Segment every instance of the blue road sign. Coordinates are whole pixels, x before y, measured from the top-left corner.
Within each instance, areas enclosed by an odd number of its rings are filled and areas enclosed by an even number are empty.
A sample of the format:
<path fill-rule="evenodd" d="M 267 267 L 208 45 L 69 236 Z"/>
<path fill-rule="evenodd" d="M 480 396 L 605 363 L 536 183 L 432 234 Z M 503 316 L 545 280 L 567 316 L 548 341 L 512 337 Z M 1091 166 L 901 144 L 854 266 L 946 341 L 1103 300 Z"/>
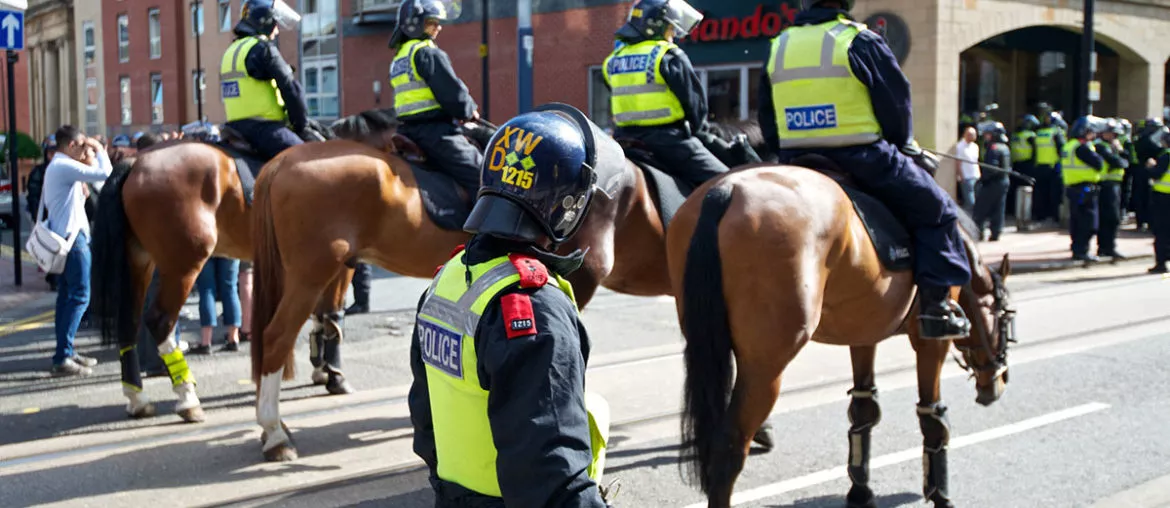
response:
<path fill-rule="evenodd" d="M 20 11 L 0 10 L 0 49 L 9 50 L 24 50 L 24 13 Z"/>

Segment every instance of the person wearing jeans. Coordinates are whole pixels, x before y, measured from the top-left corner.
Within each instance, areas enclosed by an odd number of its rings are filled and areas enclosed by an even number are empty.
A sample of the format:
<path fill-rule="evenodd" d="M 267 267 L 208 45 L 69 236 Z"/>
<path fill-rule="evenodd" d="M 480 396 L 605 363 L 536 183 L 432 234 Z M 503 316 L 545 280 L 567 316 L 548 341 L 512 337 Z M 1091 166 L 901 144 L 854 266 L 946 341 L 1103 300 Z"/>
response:
<path fill-rule="evenodd" d="M 977 139 L 977 133 L 975 127 L 968 127 L 963 131 L 963 136 L 956 145 L 954 155 L 961 161 L 955 161 L 958 166 L 959 188 L 959 196 L 962 209 L 970 215 L 974 214 L 976 185 L 981 176 L 981 172 L 977 162 L 980 158 L 980 151 Z"/>
<path fill-rule="evenodd" d="M 219 351 L 239 351 L 238 338 L 241 317 L 239 296 L 237 292 L 239 261 L 220 257 L 210 257 L 195 282 L 199 296 L 199 309 L 201 329 L 201 344 L 190 349 L 191 354 L 210 354 L 214 328 L 217 324 L 216 301 L 217 294 L 222 303 L 224 323 L 228 328 L 225 338 L 225 344 Z"/>
<path fill-rule="evenodd" d="M 46 168 L 42 192 L 43 205 L 47 211 L 48 229 L 64 238 L 74 240 L 71 249 L 67 256 L 64 271 L 58 278 L 55 326 L 57 343 L 51 370 L 53 375 L 89 375 L 97 360 L 77 354 L 74 350 L 74 338 L 89 301 L 91 262 L 89 243 L 89 223 L 84 210 L 85 195 L 84 185 L 91 182 L 103 182 L 111 174 L 112 166 L 103 146 L 95 140 L 87 137 L 75 127 L 64 125 L 55 134 L 58 150 Z"/>

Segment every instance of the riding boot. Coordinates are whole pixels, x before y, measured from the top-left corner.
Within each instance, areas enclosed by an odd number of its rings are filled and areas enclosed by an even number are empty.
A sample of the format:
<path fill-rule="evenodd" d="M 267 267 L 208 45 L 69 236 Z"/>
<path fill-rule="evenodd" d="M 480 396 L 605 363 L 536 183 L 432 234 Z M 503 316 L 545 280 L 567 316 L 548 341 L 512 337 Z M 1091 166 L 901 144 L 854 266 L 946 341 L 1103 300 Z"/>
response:
<path fill-rule="evenodd" d="M 950 340 L 966 338 L 969 334 L 971 325 L 964 312 L 956 302 L 959 287 L 952 288 L 933 286 L 919 286 L 920 304 L 919 326 L 921 338 L 932 340 Z"/>

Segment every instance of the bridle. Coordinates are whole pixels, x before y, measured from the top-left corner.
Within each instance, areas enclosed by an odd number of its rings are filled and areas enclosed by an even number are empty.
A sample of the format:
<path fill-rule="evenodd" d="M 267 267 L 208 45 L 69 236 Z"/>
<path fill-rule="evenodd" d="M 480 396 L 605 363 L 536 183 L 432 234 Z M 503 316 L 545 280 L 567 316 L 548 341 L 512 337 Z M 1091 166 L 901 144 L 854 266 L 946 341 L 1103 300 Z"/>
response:
<path fill-rule="evenodd" d="M 970 372 L 972 377 L 979 373 L 990 372 L 997 376 L 1007 370 L 1007 355 L 1010 345 L 1017 342 L 1015 335 L 1015 321 L 1016 311 L 1010 300 L 1010 296 L 1002 278 L 998 273 L 990 272 L 993 283 L 993 314 L 999 341 L 995 344 L 991 343 L 993 332 L 981 334 L 978 344 L 972 345 L 957 341 L 953 344 L 962 353 L 962 358 L 954 357 L 957 364 L 965 371 Z M 966 298 L 973 300 L 974 305 L 970 305 L 969 308 L 978 308 L 982 305 L 974 291 L 969 291 Z M 980 349 L 990 360 L 984 363 L 977 362 L 975 352 Z"/>

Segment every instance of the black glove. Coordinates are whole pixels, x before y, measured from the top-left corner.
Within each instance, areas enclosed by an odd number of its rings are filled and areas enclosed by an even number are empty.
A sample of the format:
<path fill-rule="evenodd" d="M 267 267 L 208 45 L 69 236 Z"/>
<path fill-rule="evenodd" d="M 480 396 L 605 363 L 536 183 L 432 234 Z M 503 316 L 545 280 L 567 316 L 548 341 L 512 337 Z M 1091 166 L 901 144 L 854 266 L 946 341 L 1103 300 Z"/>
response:
<path fill-rule="evenodd" d="M 297 134 L 303 140 L 307 142 L 318 142 L 325 141 L 329 138 L 325 134 L 329 132 L 315 120 L 309 119 L 306 123 L 305 127 L 300 130 Z"/>
<path fill-rule="evenodd" d="M 926 171 L 933 177 L 937 172 L 939 161 L 936 157 L 920 148 L 915 141 L 911 143 L 902 147 L 901 146 L 900 151 L 911 158 L 918 166 Z"/>

